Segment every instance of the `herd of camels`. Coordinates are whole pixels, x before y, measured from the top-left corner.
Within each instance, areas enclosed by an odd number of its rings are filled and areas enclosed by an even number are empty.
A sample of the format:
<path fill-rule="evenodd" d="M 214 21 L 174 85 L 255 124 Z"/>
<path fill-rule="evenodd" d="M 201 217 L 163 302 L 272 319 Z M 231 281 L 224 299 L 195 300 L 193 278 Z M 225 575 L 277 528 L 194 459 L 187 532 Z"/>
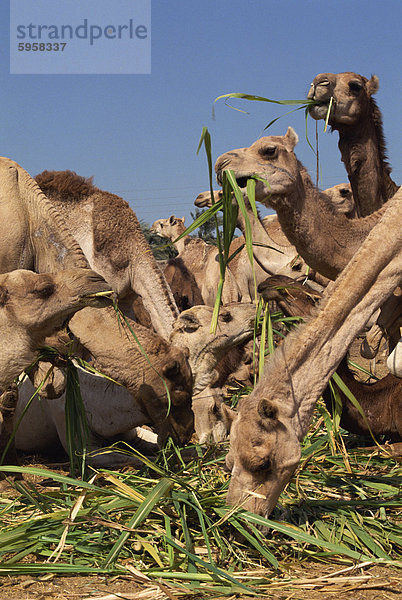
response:
<path fill-rule="evenodd" d="M 195 433 L 201 444 L 230 438 L 226 464 L 231 473 L 227 502 L 265 516 L 270 513 L 300 461 L 302 441 L 311 423 L 314 408 L 336 368 L 364 408 L 365 418 L 343 397 L 342 426 L 355 433 L 381 435 L 400 451 L 402 431 L 402 314 L 401 303 L 402 259 L 402 190 L 392 181 L 386 155 L 381 114 L 374 99 L 379 80 L 348 72 L 315 76 L 308 94 L 310 115 L 314 120 L 326 119 L 330 106 L 329 125 L 339 133 L 339 148 L 350 182 L 321 192 L 293 151 L 299 139 L 292 127 L 282 136 L 262 137 L 247 148 L 233 149 L 216 159 L 217 183 L 222 183 L 224 170 L 232 169 L 249 209 L 258 292 L 268 301 L 275 300 L 283 312 L 306 319 L 283 340 L 266 362 L 263 375 L 250 395 L 241 399 L 235 412 L 222 401 L 222 389 L 230 378 L 247 381 L 255 314 L 254 277 L 242 237 L 233 240 L 231 251 L 239 250 L 228 266 L 216 335 L 209 332 L 219 274 L 216 248 L 186 235 L 175 241 L 185 230 L 184 220 L 173 216 L 153 223 L 154 232 L 175 242 L 179 255 L 160 266 L 154 259 L 134 212 L 122 198 L 94 187 L 93 182 L 70 171 L 45 171 L 33 179 L 23 168 L 9 158 L 0 158 L 0 452 L 8 448 L 4 461 L 17 461 L 17 452 L 49 449 L 60 443 L 67 449 L 64 409 L 66 376 L 60 359 L 54 364 L 36 361 L 39 348 L 52 345 L 61 355 L 81 356 L 107 378 L 79 369 L 80 385 L 89 426 L 89 456 L 95 466 L 139 465 L 139 458 L 99 450 L 117 440 L 125 440 L 152 456 L 171 436 L 176 443 L 186 445 Z M 356 380 L 347 365 L 347 353 L 353 342 L 364 333 L 363 355 L 374 358 L 382 340 L 388 341 L 388 374 L 371 385 Z M 247 203 L 247 179 L 256 176 L 255 199 L 277 213 L 264 219 L 256 218 Z M 201 208 L 212 204 L 210 193 L 201 193 L 194 202 Z M 34 391 L 41 381 L 41 402 L 34 401 L 20 420 Z M 111 302 L 116 299 L 125 318 L 119 321 Z M 237 226 L 245 232 L 245 219 L 239 211 Z M 11 431 L 21 421 L 11 444 Z"/>

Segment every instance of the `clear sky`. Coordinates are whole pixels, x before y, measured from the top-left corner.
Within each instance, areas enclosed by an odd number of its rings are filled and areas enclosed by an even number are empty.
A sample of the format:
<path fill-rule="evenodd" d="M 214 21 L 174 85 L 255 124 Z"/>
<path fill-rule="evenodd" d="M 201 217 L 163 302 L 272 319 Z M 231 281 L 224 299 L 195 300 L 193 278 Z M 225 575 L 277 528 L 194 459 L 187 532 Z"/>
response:
<path fill-rule="evenodd" d="M 232 110 L 221 101 L 217 103 L 215 121 L 211 115 L 212 102 L 219 95 L 231 92 L 243 92 L 278 99 L 305 99 L 311 80 L 320 72 L 354 71 L 368 77 L 374 73 L 379 76 L 380 84 L 377 100 L 382 112 L 389 159 L 396 182 L 402 182 L 400 160 L 401 148 L 402 2 L 395 0 L 152 0 L 152 65 L 150 75 L 9 75 L 9 0 L 0 0 L 0 127 L 1 155 L 14 159 L 33 176 L 45 169 L 71 169 L 85 176 L 93 175 L 96 186 L 123 196 L 142 219 L 148 222 L 175 214 L 189 221 L 195 195 L 208 188 L 208 174 L 204 150 L 197 157 L 196 150 L 203 125 L 210 129 L 214 157 L 228 150 L 248 145 L 261 135 L 265 124 L 290 109 L 270 104 L 237 102 L 249 115 Z M 337 146 L 337 134 L 324 134 L 320 125 L 321 187 L 325 188 L 347 180 Z M 301 138 L 295 153 L 314 174 L 315 158 L 305 139 L 303 112 L 282 117 L 269 131 L 273 134 L 284 134 L 289 124 L 295 128 Z M 315 122 L 309 121 L 310 138 L 315 136 Z M 117 6 L 120 0 L 110 0 Z"/>

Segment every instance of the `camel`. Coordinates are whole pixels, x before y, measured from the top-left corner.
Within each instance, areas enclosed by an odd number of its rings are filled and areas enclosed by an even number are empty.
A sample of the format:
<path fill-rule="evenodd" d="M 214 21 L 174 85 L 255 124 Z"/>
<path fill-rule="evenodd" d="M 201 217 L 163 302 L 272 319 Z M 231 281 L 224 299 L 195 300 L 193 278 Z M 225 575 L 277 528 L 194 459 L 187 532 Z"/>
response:
<path fill-rule="evenodd" d="M 193 429 L 193 414 L 191 410 L 191 395 L 192 377 L 185 352 L 168 344 L 164 339 L 138 324 L 128 321 L 131 329 L 138 337 L 149 356 L 150 364 L 127 329 L 119 326 L 114 310 L 110 307 L 101 309 L 85 307 L 68 321 L 70 330 L 94 358 L 97 369 L 126 387 L 142 403 L 149 403 L 148 411 L 159 416 L 155 424 L 161 441 L 170 435 L 179 443 L 186 443 L 191 436 Z M 0 241 L 0 273 L 18 268 L 32 269 L 37 272 L 54 272 L 74 268 L 89 268 L 88 262 L 77 242 L 69 231 L 60 213 L 41 191 L 37 184 L 21 166 L 9 159 L 0 157 Z M 165 419 L 161 422 L 161 406 L 164 407 Z M 155 369 L 165 380 L 156 375 Z"/>
<path fill-rule="evenodd" d="M 187 267 L 182 258 L 177 256 L 166 261 L 163 261 L 163 265 L 160 265 L 166 280 L 171 290 L 179 312 L 181 312 L 197 305 L 203 304 L 203 299 L 195 278 L 193 274 Z"/>
<path fill-rule="evenodd" d="M 151 231 L 167 239 L 171 240 L 178 251 L 178 257 L 183 263 L 186 269 L 193 275 L 202 298 L 205 305 L 214 306 L 216 294 L 220 277 L 220 269 L 218 257 L 218 251 L 216 247 L 208 244 L 199 238 L 192 238 L 188 235 L 183 236 L 180 240 L 174 241 L 185 232 L 184 218 L 179 218 L 172 216 L 168 219 L 160 219 L 154 222 L 151 227 Z M 236 282 L 229 268 L 226 272 L 225 282 L 223 289 L 222 300 L 223 304 L 227 304 L 231 302 L 236 302 L 240 300 L 240 293 Z"/>
<path fill-rule="evenodd" d="M 402 381 L 389 374 L 380 380 L 369 384 L 356 380 L 349 366 L 345 356 L 337 367 L 337 372 L 359 403 L 365 414 L 365 420 L 340 388 L 338 391 L 342 406 L 340 426 L 350 432 L 363 436 L 378 436 L 382 435 L 392 442 L 402 442 Z M 286 277 L 277 276 L 269 278 L 259 286 L 258 290 L 262 295 L 265 301 L 275 300 L 286 316 L 299 316 L 304 319 L 312 315 L 322 295 L 317 293 L 307 285 L 303 285 Z M 332 414 L 333 410 L 332 394 L 328 386 L 324 391 L 323 396 L 328 409 Z"/>
<path fill-rule="evenodd" d="M 310 425 L 315 404 L 344 355 L 371 315 L 391 295 L 402 279 L 402 239 L 400 227 L 402 216 L 402 190 L 388 201 L 380 219 L 367 236 L 364 242 L 335 282 L 330 283 L 325 292 L 325 297 L 316 315 L 307 323 L 300 326 L 284 340 L 265 365 L 264 375 L 250 396 L 240 401 L 237 416 L 232 423 L 229 451 L 225 462 L 232 473 L 227 498 L 229 504 L 241 504 L 246 510 L 267 516 L 273 509 L 283 489 L 294 473 L 301 456 L 300 444 Z"/>
<path fill-rule="evenodd" d="M 135 317 L 134 302 L 139 295 L 149 315 L 155 331 L 167 340 L 178 312 L 169 287 L 154 258 L 142 232 L 137 217 L 126 201 L 119 197 L 94 186 L 91 178 L 84 178 L 71 171 L 45 171 L 35 177 L 36 182 L 52 204 L 63 217 L 68 229 L 82 249 L 91 267 L 104 276 L 118 296 L 120 308 L 131 318 Z"/>
<path fill-rule="evenodd" d="M 336 212 L 326 195 L 315 187 L 307 171 L 297 159 L 293 151 L 299 137 L 290 126 L 285 136 L 270 136 L 261 138 L 248 148 L 237 149 L 222 155 L 217 159 L 215 167 L 218 181 L 222 180 L 223 169 L 230 169 L 234 171 L 239 186 L 245 190 L 247 178 L 258 175 L 266 181 L 256 181 L 256 200 L 275 209 L 283 232 L 308 265 L 329 279 L 335 279 L 353 256 L 369 232 L 383 214 L 384 208 L 365 218 L 359 219 L 349 219 L 344 215 Z"/>
<path fill-rule="evenodd" d="M 197 394 L 209 387 L 220 385 L 227 375 L 227 369 L 220 364 L 222 360 L 227 359 L 230 354 L 230 350 L 252 339 L 254 330 L 255 306 L 248 303 L 232 303 L 222 307 L 219 312 L 217 329 L 216 333 L 210 333 L 210 328 L 213 312 L 213 307 L 204 305 L 193 307 L 180 314 L 174 326 L 170 339 L 171 343 L 179 347 L 187 347 L 189 351 L 189 363 L 194 377 L 193 394 Z M 225 371 L 225 376 L 220 372 Z"/>
<path fill-rule="evenodd" d="M 111 301 L 107 298 L 93 296 L 98 293 L 109 291 L 110 287 L 101 276 L 88 269 L 72 269 L 53 274 L 37 274 L 28 270 L 20 269 L 0 275 L 0 344 L 2 348 L 0 358 L 0 395 L 4 394 L 0 401 L 0 448 L 4 448 L 11 431 L 10 426 L 16 404 L 5 390 L 36 357 L 37 351 L 44 342 L 45 338 L 77 311 L 87 306 L 103 307 Z"/>
<path fill-rule="evenodd" d="M 308 98 L 319 102 L 309 107 L 309 114 L 316 120 L 326 119 L 331 97 L 332 104 L 328 122 L 334 130 L 339 131 L 339 147 L 348 175 L 356 205 L 357 216 L 364 217 L 379 209 L 399 188 L 390 177 L 391 169 L 386 159 L 386 152 L 381 113 L 373 97 L 379 87 L 378 77 L 373 75 L 370 80 L 353 72 L 335 73 L 323 73 L 316 76 L 311 85 Z"/>
<path fill-rule="evenodd" d="M 253 248 L 253 252 L 256 262 L 254 266 L 257 286 L 265 280 L 267 273 L 272 276 L 278 274 L 294 277 L 299 273 L 305 277 L 306 273 L 317 289 L 322 290 L 327 283 L 326 279 L 308 269 L 306 264 L 298 256 L 296 248 L 291 244 L 282 230 L 276 214 L 268 215 L 261 220 L 257 219 L 252 211 L 247 198 L 245 198 L 245 204 L 251 227 L 253 242 L 257 244 Z M 246 247 L 234 257 L 229 266 L 235 277 L 241 291 L 242 301 L 249 301 L 254 295 L 254 281 Z M 331 204 L 337 213 L 344 213 L 348 218 L 352 218 L 355 214 L 353 198 L 349 184 L 339 184 L 325 190 L 325 200 Z M 244 242 L 245 222 L 243 215 L 239 209 L 237 226 L 243 232 L 243 237 L 234 240 L 231 247 L 233 253 Z M 212 203 L 210 192 L 203 192 L 196 197 L 195 205 L 200 208 L 211 207 Z M 214 191 L 214 203 L 222 198 L 222 191 Z"/>

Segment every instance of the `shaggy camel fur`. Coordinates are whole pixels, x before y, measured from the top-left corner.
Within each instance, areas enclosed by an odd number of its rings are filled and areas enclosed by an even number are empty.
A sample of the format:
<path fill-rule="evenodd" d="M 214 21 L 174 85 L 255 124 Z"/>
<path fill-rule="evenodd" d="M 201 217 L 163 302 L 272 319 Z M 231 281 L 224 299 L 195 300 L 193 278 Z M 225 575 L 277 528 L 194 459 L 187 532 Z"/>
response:
<path fill-rule="evenodd" d="M 329 120 L 332 129 L 339 131 L 339 147 L 352 189 L 358 216 L 364 217 L 380 208 L 399 189 L 390 177 L 391 169 L 386 159 L 386 152 L 381 113 L 372 95 L 376 93 L 379 87 L 378 77 L 373 75 L 370 80 L 353 72 L 338 73 L 323 73 L 316 76 L 311 85 L 308 98 L 320 102 L 309 108 L 310 115 L 317 120 L 326 118 L 331 97 L 333 100 Z"/>
<path fill-rule="evenodd" d="M 183 236 L 180 240 L 174 241 L 185 231 L 184 218 L 180 219 L 172 215 L 169 219 L 161 219 L 154 222 L 150 230 L 163 237 L 172 241 L 179 253 L 178 258 L 182 260 L 184 265 L 193 275 L 205 305 L 214 306 L 220 275 L 220 271 L 217 247 L 207 244 L 202 240 L 198 238 L 192 238 L 188 235 Z M 222 297 L 223 305 L 232 302 L 236 302 L 240 300 L 240 292 L 236 282 L 229 268 L 226 273 Z"/>
<path fill-rule="evenodd" d="M 340 425 L 349 432 L 364 436 L 370 435 L 370 431 L 376 436 L 384 435 L 390 442 L 397 442 L 402 441 L 402 382 L 390 374 L 375 383 L 366 384 L 355 379 L 344 357 L 337 369 L 338 374 L 358 401 L 365 414 L 365 420 L 341 389 L 338 390 L 342 406 Z M 303 285 L 286 277 L 276 276 L 267 279 L 264 283 L 260 285 L 258 290 L 266 301 L 275 300 L 286 316 L 299 316 L 305 318 L 312 315 L 316 306 L 322 295 L 317 293 L 307 285 Z M 333 411 L 333 404 L 331 391 L 328 386 L 323 394 L 328 410 Z"/>
<path fill-rule="evenodd" d="M 193 427 L 193 414 L 191 410 L 191 374 L 185 354 L 177 348 L 171 348 L 161 337 L 132 322 L 131 327 L 141 341 L 145 350 L 149 353 L 152 366 L 146 361 L 132 336 L 120 327 L 112 308 L 96 309 L 88 307 L 76 314 L 70 321 L 69 326 L 72 332 L 94 358 L 98 369 L 126 387 L 141 402 L 149 402 L 149 412 L 157 417 L 157 426 L 161 439 L 165 439 L 169 430 L 177 442 L 185 443 L 191 435 Z M 61 215 L 41 191 L 38 185 L 17 163 L 6 158 L 0 158 L 0 271 L 10 271 L 20 267 L 40 272 L 56 272 L 75 267 L 88 268 L 88 263 L 80 247 L 69 231 Z M 167 388 L 170 393 L 172 406 L 170 412 L 166 389 L 161 380 L 155 373 L 155 369 L 164 376 Z"/>
<path fill-rule="evenodd" d="M 223 169 L 230 169 L 234 171 L 239 186 L 245 189 L 247 178 L 258 175 L 269 182 L 269 186 L 263 181 L 256 181 L 256 199 L 263 204 L 271 206 L 277 213 L 279 222 L 286 236 L 309 266 L 330 279 L 335 279 L 352 257 L 374 225 L 379 221 L 384 209 L 362 219 L 349 219 L 344 215 L 336 212 L 325 193 L 318 191 L 306 170 L 296 157 L 293 151 L 298 139 L 293 129 L 289 128 L 285 136 L 275 136 L 263 137 L 249 147 L 231 151 L 219 157 L 215 165 L 218 181 L 222 180 Z"/>
<path fill-rule="evenodd" d="M 16 401 L 4 391 L 36 357 L 38 348 L 44 343 L 46 336 L 62 325 L 64 321 L 85 306 L 102 307 L 111 301 L 101 297 L 92 297 L 95 293 L 108 291 L 110 287 L 99 274 L 87 269 L 73 269 L 53 274 L 38 274 L 22 269 L 0 275 L 0 344 L 2 348 L 0 358 L 0 449 L 4 448 L 12 429 L 11 425 Z"/>
<path fill-rule="evenodd" d="M 346 351 L 372 314 L 402 281 L 402 239 L 400 227 L 402 216 L 402 191 L 398 191 L 393 199 L 389 200 L 381 218 L 336 281 L 329 285 L 325 293 L 325 299 L 318 312 L 309 323 L 302 325 L 279 346 L 270 360 L 266 363 L 263 377 L 250 396 L 240 401 L 238 415 L 232 424 L 230 446 L 226 461 L 232 473 L 227 499 L 230 504 L 242 503 L 245 509 L 263 515 L 268 515 L 274 507 L 281 492 L 294 473 L 301 455 L 300 444 L 309 427 L 316 402 Z"/>
<path fill-rule="evenodd" d="M 100 190 L 92 184 L 92 178 L 84 178 L 71 171 L 45 171 L 35 177 L 40 188 L 63 217 L 70 232 L 81 247 L 91 267 L 104 276 L 118 296 L 120 307 L 127 316 L 134 317 L 135 309 L 132 305 L 137 297 L 141 297 L 145 308 L 149 313 L 154 330 L 167 340 L 178 312 L 170 290 L 156 262 L 141 230 L 137 217 L 126 201 L 116 195 Z"/>

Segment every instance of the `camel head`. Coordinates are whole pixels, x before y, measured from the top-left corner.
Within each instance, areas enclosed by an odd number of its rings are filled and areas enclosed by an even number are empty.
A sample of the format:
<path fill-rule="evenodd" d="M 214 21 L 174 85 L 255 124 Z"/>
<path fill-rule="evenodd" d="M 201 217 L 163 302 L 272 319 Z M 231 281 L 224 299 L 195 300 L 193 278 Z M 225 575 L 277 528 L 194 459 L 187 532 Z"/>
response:
<path fill-rule="evenodd" d="M 215 166 L 218 183 L 222 184 L 224 170 L 230 169 L 234 171 L 237 183 L 245 195 L 246 193 L 247 179 L 257 176 L 263 180 L 256 180 L 255 196 L 258 201 L 275 208 L 275 197 L 289 194 L 295 187 L 298 181 L 299 168 L 297 159 L 293 151 L 294 147 L 298 141 L 298 137 L 295 131 L 289 127 L 285 136 L 270 136 L 260 138 L 249 147 L 233 150 L 218 157 Z"/>
<path fill-rule="evenodd" d="M 215 368 L 218 363 L 230 349 L 252 338 L 254 329 L 255 308 L 253 304 L 232 303 L 220 308 L 216 333 L 211 333 L 210 329 L 213 311 L 213 307 L 203 305 L 195 306 L 181 313 L 174 325 L 170 340 L 174 344 L 182 348 L 187 347 L 189 351 L 189 360 L 194 379 L 194 394 L 198 393 L 207 386 L 214 384 L 217 377 Z"/>
<path fill-rule="evenodd" d="M 17 376 L 33 360 L 34 352 L 56 328 L 60 328 L 67 319 L 82 308 L 89 306 L 96 307 L 104 307 L 111 303 L 110 298 L 94 296 L 98 293 L 110 291 L 110 287 L 101 276 L 89 269 L 73 269 L 51 274 L 39 274 L 24 270 L 18 270 L 0 275 L 0 340 L 2 351 L 0 370 L 0 388 L 4 383 L 3 378 L 10 380 Z"/>
<path fill-rule="evenodd" d="M 184 232 L 186 228 L 184 224 L 185 220 L 185 217 L 181 218 L 176 217 L 173 215 L 166 219 L 161 219 L 157 220 L 152 224 L 151 228 L 151 232 L 168 239 L 172 241 L 178 237 Z"/>
<path fill-rule="evenodd" d="M 66 319 L 80 309 L 88 306 L 95 307 L 105 307 L 111 304 L 111 294 L 110 286 L 100 275 L 89 269 L 72 269 L 50 274 L 39 274 L 25 270 L 18 270 L 0 275 L 0 309 L 2 313 L 2 320 L 7 318 L 11 322 L 15 322 L 15 327 L 23 327 L 32 332 L 48 335 L 61 326 Z M 101 296 L 95 294 L 109 292 L 109 297 Z"/>
<path fill-rule="evenodd" d="M 377 76 L 373 75 L 370 80 L 362 76 L 352 72 L 338 73 L 340 74 L 327 73 L 323 73 L 316 76 L 311 84 L 308 95 L 308 99 L 316 101 L 318 103 L 309 107 L 309 113 L 315 120 L 326 119 L 331 97 L 332 101 L 331 111 L 329 119 L 329 124 L 335 129 L 344 126 L 354 125 L 366 117 L 370 109 L 371 103 L 371 96 L 376 93 L 379 87 L 379 81 Z"/>
<path fill-rule="evenodd" d="M 231 426 L 232 422 L 237 413 L 224 403 L 222 399 L 222 392 L 218 389 L 207 389 L 192 398 L 192 409 L 194 413 L 194 419 L 195 429 L 198 439 L 200 445 L 222 442 L 227 439 Z"/>
<path fill-rule="evenodd" d="M 146 378 L 139 387 L 136 397 L 145 415 L 149 416 L 149 422 L 154 428 L 158 436 L 158 446 L 163 447 L 170 436 L 176 444 L 185 445 L 189 441 L 194 431 L 194 415 L 191 407 L 192 389 L 192 375 L 188 360 L 188 351 L 169 344 L 164 340 L 160 339 L 159 344 L 160 353 L 156 347 L 156 352 L 159 356 L 154 361 L 152 355 L 150 358 L 154 365 L 155 369 L 148 373 Z"/>
<path fill-rule="evenodd" d="M 331 203 L 335 209 L 337 213 L 342 213 L 351 218 L 357 216 L 356 213 L 355 203 L 351 187 L 349 183 L 342 183 L 334 186 L 330 188 L 325 189 L 325 193 L 330 199 Z"/>
<path fill-rule="evenodd" d="M 232 423 L 230 433 L 230 447 L 226 459 L 226 465 L 231 473 L 231 478 L 227 498 L 228 505 L 240 505 L 246 510 L 264 516 L 268 516 L 275 506 L 282 491 L 291 478 L 298 465 L 301 454 L 300 443 L 291 420 L 283 409 L 283 404 L 274 398 L 263 396 L 257 402 L 253 402 L 254 393 L 240 402 L 238 413 Z"/>
<path fill-rule="evenodd" d="M 209 208 L 211 207 L 213 203 L 211 199 L 211 195 L 210 191 L 206 191 L 199 194 L 195 200 L 194 203 L 198 208 Z M 218 202 L 222 197 L 222 192 L 223 191 L 219 190 L 218 191 L 214 191 L 214 203 Z"/>

